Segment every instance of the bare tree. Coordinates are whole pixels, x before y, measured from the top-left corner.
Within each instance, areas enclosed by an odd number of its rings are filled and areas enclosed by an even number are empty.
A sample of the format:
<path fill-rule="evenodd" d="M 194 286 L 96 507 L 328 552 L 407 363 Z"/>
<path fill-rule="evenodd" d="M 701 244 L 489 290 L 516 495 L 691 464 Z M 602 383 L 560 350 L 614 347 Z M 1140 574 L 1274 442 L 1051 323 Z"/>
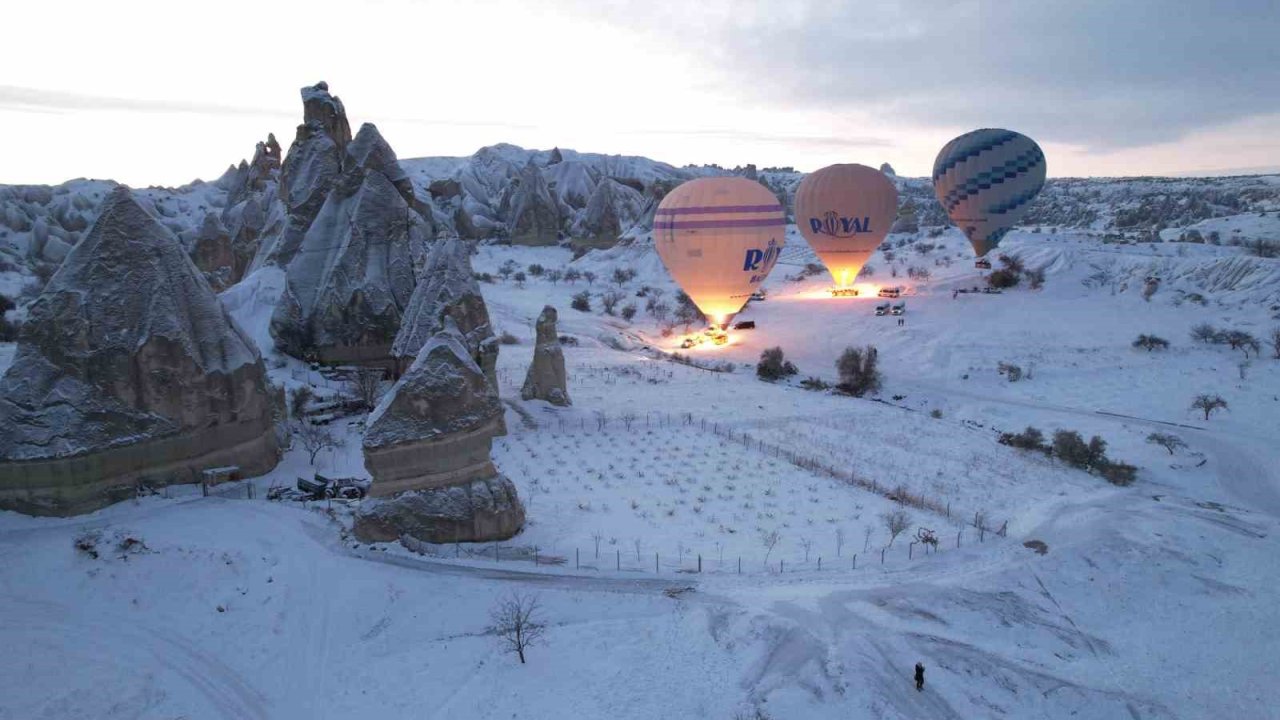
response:
<path fill-rule="evenodd" d="M 799 542 L 805 553 L 805 558 L 804 562 L 808 564 L 813 541 L 808 538 L 802 538 Z"/>
<path fill-rule="evenodd" d="M 599 557 L 600 544 L 603 538 L 603 534 L 599 531 L 597 531 L 592 534 L 592 538 L 594 542 L 595 550 L 595 558 L 598 559 Z"/>
<path fill-rule="evenodd" d="M 1200 410 L 1204 413 L 1205 420 L 1208 421 L 1212 413 L 1221 409 L 1228 409 L 1228 403 L 1221 396 L 1206 394 L 1199 394 L 1193 400 L 1190 408 Z"/>
<path fill-rule="evenodd" d="M 581 277 L 587 281 L 589 285 L 592 285 L 597 277 L 596 273 L 590 270 L 586 270 L 581 273 Z"/>
<path fill-rule="evenodd" d="M 874 346 L 869 345 L 864 348 L 848 347 L 836 362 L 836 366 L 840 379 L 837 389 L 860 398 L 867 393 L 874 393 L 879 390 L 881 383 L 881 375 L 878 369 L 878 352 Z"/>
<path fill-rule="evenodd" d="M 613 315 L 617 304 L 624 298 L 623 294 L 617 291 L 612 290 L 601 296 L 601 301 L 605 314 Z"/>
<path fill-rule="evenodd" d="M 1219 336 L 1219 330 L 1212 325 L 1207 323 L 1201 323 L 1192 327 L 1190 333 L 1193 340 L 1208 344 L 1216 342 Z"/>
<path fill-rule="evenodd" d="M 638 414 L 632 410 L 628 410 L 621 415 L 621 419 L 624 424 L 627 431 L 630 431 L 633 423 L 638 419 Z"/>
<path fill-rule="evenodd" d="M 845 531 L 841 528 L 836 528 L 836 536 L 837 556 L 840 557 L 842 553 L 842 549 L 845 542 Z"/>
<path fill-rule="evenodd" d="M 890 536 L 890 542 L 887 546 L 891 547 L 898 534 L 900 534 L 908 528 L 911 522 L 911 518 L 909 514 L 902 510 L 896 510 L 880 515 Z"/>
<path fill-rule="evenodd" d="M 348 393 L 356 399 L 364 410 L 369 411 L 376 407 L 382 395 L 382 389 L 385 373 L 385 369 L 374 367 L 359 367 L 347 378 Z"/>
<path fill-rule="evenodd" d="M 302 445 L 309 454 L 309 462 L 314 466 L 317 455 L 323 450 L 341 448 L 341 443 L 328 426 L 314 424 L 307 422 L 295 422 L 293 429 L 294 434 Z"/>
<path fill-rule="evenodd" d="M 1153 432 L 1147 436 L 1146 442 L 1158 445 L 1166 449 L 1172 456 L 1178 448 L 1186 448 L 1186 443 L 1178 436 L 1170 434 L 1157 432 Z"/>
<path fill-rule="evenodd" d="M 873 532 L 873 528 L 869 525 L 864 528 L 864 548 L 863 552 L 866 552 L 869 546 L 869 540 Z"/>
<path fill-rule="evenodd" d="M 773 550 L 781 539 L 780 533 L 776 529 L 771 531 L 761 531 L 761 541 L 766 549 L 765 565 L 768 566 L 769 558 Z"/>
<path fill-rule="evenodd" d="M 1272 348 L 1274 359 L 1280 359 L 1280 327 L 1273 329 L 1269 337 L 1269 343 Z"/>
<path fill-rule="evenodd" d="M 490 613 L 491 623 L 487 629 L 488 633 L 497 637 L 508 650 L 516 653 L 523 665 L 526 661 L 525 650 L 541 641 L 547 627 L 540 619 L 541 607 L 536 597 L 519 593 L 514 593 L 492 609 Z"/>

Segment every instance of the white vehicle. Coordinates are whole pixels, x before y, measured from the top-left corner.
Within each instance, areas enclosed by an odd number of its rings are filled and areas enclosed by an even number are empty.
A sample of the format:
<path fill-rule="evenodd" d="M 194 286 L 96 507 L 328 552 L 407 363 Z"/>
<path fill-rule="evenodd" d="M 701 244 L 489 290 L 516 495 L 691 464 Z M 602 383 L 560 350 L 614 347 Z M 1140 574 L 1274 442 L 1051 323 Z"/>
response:
<path fill-rule="evenodd" d="M 906 302 L 900 302 L 893 305 L 891 309 L 891 314 L 896 316 L 904 314 L 906 309 Z"/>

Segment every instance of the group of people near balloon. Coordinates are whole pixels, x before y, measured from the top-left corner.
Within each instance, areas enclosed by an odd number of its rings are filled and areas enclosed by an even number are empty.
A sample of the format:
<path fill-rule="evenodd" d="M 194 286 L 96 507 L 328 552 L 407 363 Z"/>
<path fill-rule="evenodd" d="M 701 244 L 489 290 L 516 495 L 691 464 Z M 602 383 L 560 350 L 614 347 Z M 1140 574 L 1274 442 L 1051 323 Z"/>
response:
<path fill-rule="evenodd" d="M 653 228 L 656 248 L 668 271 L 715 328 L 723 330 L 762 284 L 777 261 L 784 243 L 786 211 L 772 191 L 753 180 L 731 176 L 698 178 L 684 183 L 667 194 L 656 211 Z M 1000 129 L 979 129 L 957 137 L 941 148 L 931 174 L 936 197 L 953 223 L 964 232 L 979 259 L 997 246 L 1005 234 L 1022 218 L 1046 180 L 1046 160 L 1040 147 L 1024 134 Z M 859 164 L 835 164 L 806 175 L 796 193 L 794 210 L 797 227 L 836 282 L 836 292 L 851 287 L 869 258 L 884 239 L 898 214 L 898 195 L 894 182 L 878 170 Z"/>

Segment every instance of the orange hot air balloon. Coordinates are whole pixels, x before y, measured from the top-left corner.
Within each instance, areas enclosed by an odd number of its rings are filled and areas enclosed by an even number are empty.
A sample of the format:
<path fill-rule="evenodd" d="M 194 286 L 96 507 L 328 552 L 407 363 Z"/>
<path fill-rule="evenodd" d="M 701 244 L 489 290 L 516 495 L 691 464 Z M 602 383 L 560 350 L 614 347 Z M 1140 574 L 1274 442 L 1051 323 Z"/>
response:
<path fill-rule="evenodd" d="M 772 192 L 757 182 L 739 177 L 708 177 L 685 182 L 666 195 L 655 213 L 654 240 L 660 257 L 673 278 L 714 325 L 724 328 L 774 267 L 784 241 L 785 212 Z"/>
<path fill-rule="evenodd" d="M 846 287 L 853 283 L 870 256 L 882 242 L 896 217 L 898 196 L 894 184 L 882 172 L 860 164 L 839 164 L 826 167 L 806 176 L 798 188 L 795 200 L 795 216 L 797 227 L 840 287 Z"/>

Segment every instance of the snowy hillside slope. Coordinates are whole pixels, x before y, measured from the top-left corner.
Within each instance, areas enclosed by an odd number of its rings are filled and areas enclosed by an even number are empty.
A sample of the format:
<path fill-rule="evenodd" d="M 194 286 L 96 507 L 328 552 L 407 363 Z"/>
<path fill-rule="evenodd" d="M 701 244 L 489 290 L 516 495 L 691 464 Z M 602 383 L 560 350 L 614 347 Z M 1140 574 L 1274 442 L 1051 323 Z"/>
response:
<path fill-rule="evenodd" d="M 742 314 L 758 323 L 726 347 L 693 349 L 695 362 L 733 362 L 733 373 L 715 373 L 663 359 L 680 341 L 645 310 L 644 287 L 675 291 L 660 264 L 640 263 L 634 280 L 610 283 L 611 262 L 650 257 L 639 243 L 574 259 L 570 249 L 481 245 L 474 269 L 491 274 L 505 263 L 595 269 L 600 280 L 482 283 L 493 325 L 520 341 L 502 349 L 498 370 L 510 434 L 496 443 L 495 461 L 526 497 L 530 526 L 510 543 L 418 548 L 359 544 L 342 537 L 348 509 L 265 502 L 265 488 L 312 472 L 362 475 L 359 425 L 337 424 L 344 447 L 322 453 L 315 466 L 295 447 L 247 500 L 241 483 L 208 498 L 175 492 L 64 521 L 0 514 L 0 596 L 14 612 L 0 614 L 0 639 L 31 650 L 0 659 L 0 717 L 469 717 L 752 717 L 758 710 L 773 718 L 1275 718 L 1280 698 L 1270 678 L 1280 619 L 1272 597 L 1280 572 L 1280 441 L 1275 424 L 1280 362 L 1259 356 L 1241 378 L 1237 351 L 1192 342 L 1186 331 L 1200 321 L 1262 333 L 1277 324 L 1244 286 L 1188 301 L 1167 279 L 1148 302 L 1134 284 L 1096 281 L 1095 263 L 1131 267 L 1246 261 L 1235 248 L 1180 243 L 1102 244 L 1091 233 L 1013 233 L 1003 250 L 1048 267 L 1045 288 L 992 295 L 953 294 L 981 282 L 958 231 L 935 238 L 892 237 L 897 264 L 878 252 L 872 283 L 908 285 L 906 325 L 870 313 L 876 299 L 824 299 L 825 277 L 787 281 L 802 265 L 783 265 L 767 282 L 770 297 Z M 887 380 L 878 398 L 861 400 L 756 380 L 751 367 L 764 347 L 780 345 L 805 375 L 834 379 L 834 360 L 846 345 L 876 344 Z M 1109 455 L 1141 467 L 1131 488 L 996 443 L 996 432 L 1029 426 L 1101 435 Z M 559 307 L 573 408 L 517 400 L 539 311 L 547 303 Z M 899 507 L 884 495 L 843 483 L 774 454 L 777 447 L 951 503 L 953 516 L 909 506 L 911 529 L 891 543 L 880 514 Z M 549 632 L 522 666 L 486 632 L 489 608 L 514 591 L 537 594 Z M 281 273 L 266 267 L 221 296 L 249 336 L 262 339 Z M 1231 407 L 1207 422 L 1187 407 L 1195 391 L 1220 392 Z M 601 296 L 614 290 L 639 309 L 632 321 L 601 312 Z M 274 380 L 293 383 L 310 374 L 304 365 L 272 356 Z M 1170 339 L 1170 349 L 1152 354 L 1129 345 L 1140 331 Z M 1173 455 L 1145 440 L 1154 431 L 1174 433 L 1188 444 Z M 97 560 L 72 547 L 87 529 L 101 531 Z M 910 542 L 919 526 L 943 538 L 936 554 Z M 1000 361 L 1020 364 L 1030 375 L 1013 384 L 996 369 Z M 986 509 L 992 530 L 981 541 L 971 513 Z M 916 661 L 927 667 L 924 693 L 910 685 Z M 593 310 L 571 310 L 570 298 L 586 290 Z M 928 282 L 906 277 L 911 264 L 930 268 Z M 759 530 L 779 532 L 778 545 L 767 551 Z M 120 550 L 129 536 L 146 549 Z"/>
<path fill-rule="evenodd" d="M 643 236 L 658 201 L 666 191 L 683 181 L 705 175 L 736 173 L 758 178 L 790 206 L 803 174 L 787 169 L 703 166 L 678 167 L 648 158 L 559 150 L 529 150 L 506 143 L 482 148 L 469 157 L 431 157 L 400 160 L 419 200 L 429 203 L 434 220 L 446 234 L 458 234 L 471 239 L 504 238 L 513 232 L 510 199 L 520 171 L 532 163 L 550 189 L 556 226 L 565 239 L 613 240 Z M 1194 230 L 1205 242 L 1231 245 L 1280 240 L 1280 176 L 1246 176 L 1218 178 L 1051 179 L 1024 221 L 1024 227 L 1085 229 L 1113 237 L 1176 240 Z M 78 179 L 55 186 L 0 186 L 0 292 L 14 297 L 37 276 L 46 277 L 97 216 L 97 207 L 114 182 Z M 232 167 L 218 180 L 179 187 L 138 189 L 137 195 L 192 252 L 210 213 L 219 216 L 219 223 L 238 224 L 246 166 Z M 927 227 L 947 225 L 928 178 L 896 178 L 904 215 Z M 252 209 L 265 234 L 279 231 L 272 183 Z"/>

